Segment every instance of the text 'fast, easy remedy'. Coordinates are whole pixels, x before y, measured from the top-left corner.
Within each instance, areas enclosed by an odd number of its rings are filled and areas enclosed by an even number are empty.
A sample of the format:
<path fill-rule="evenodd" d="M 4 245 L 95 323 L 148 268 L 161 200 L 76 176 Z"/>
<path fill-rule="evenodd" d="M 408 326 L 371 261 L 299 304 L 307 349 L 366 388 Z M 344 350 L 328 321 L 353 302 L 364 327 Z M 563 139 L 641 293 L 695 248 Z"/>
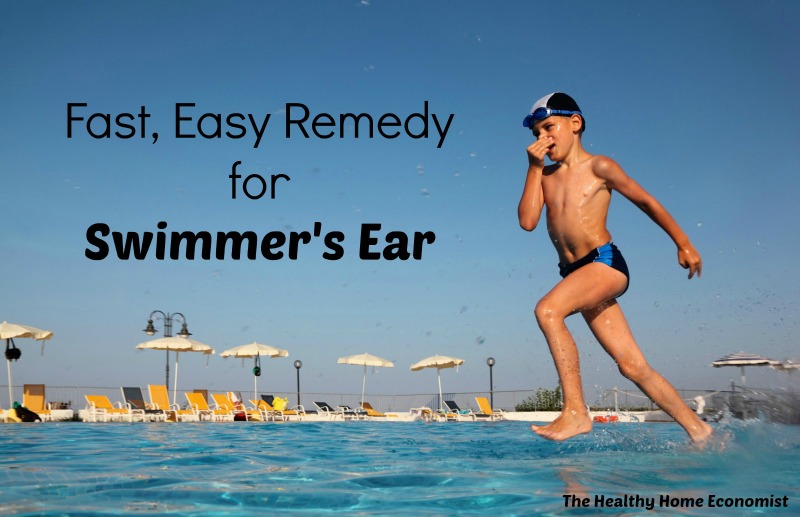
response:
<path fill-rule="evenodd" d="M 358 113 L 350 112 L 335 114 L 314 111 L 303 103 L 286 103 L 280 112 L 284 115 L 282 133 L 286 139 L 296 138 L 328 140 L 333 138 L 346 139 L 373 138 L 394 139 L 404 136 L 413 139 L 435 139 L 437 148 L 442 148 L 455 115 L 451 113 L 441 117 L 431 110 L 427 99 L 420 111 L 404 114 L 389 112 L 376 115 L 364 112 Z M 250 139 L 254 148 L 258 148 L 269 130 L 273 113 L 259 114 L 234 112 L 224 113 L 209 111 L 193 102 L 175 103 L 174 118 L 174 138 L 179 139 Z M 95 139 L 112 139 L 151 138 L 153 144 L 158 141 L 159 133 L 154 131 L 148 135 L 147 123 L 152 116 L 143 104 L 136 113 L 130 112 L 113 113 L 95 112 L 84 102 L 72 102 L 67 104 L 67 138 L 71 139 L 79 129 L 85 130 L 86 134 Z"/>

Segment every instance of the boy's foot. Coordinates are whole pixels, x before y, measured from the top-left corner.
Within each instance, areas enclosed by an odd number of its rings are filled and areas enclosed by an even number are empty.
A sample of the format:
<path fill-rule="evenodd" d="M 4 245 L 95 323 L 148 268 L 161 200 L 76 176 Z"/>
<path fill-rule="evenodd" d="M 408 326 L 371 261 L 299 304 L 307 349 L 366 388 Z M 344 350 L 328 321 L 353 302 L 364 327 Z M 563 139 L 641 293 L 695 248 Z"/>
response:
<path fill-rule="evenodd" d="M 544 438 L 555 441 L 562 441 L 578 435 L 587 433 L 592 429 L 592 424 L 588 414 L 571 411 L 564 411 L 554 421 L 547 425 L 543 426 L 531 425 L 531 430 L 535 433 Z"/>
<path fill-rule="evenodd" d="M 690 433 L 689 434 L 695 448 L 705 451 L 714 451 L 721 452 L 726 449 L 728 440 L 730 439 L 730 433 L 715 433 L 711 427 L 703 421 L 703 427 Z"/>
<path fill-rule="evenodd" d="M 711 439 L 714 434 L 712 427 L 706 423 L 701 420 L 699 425 L 692 429 L 686 429 L 689 436 L 692 441 L 697 444 L 701 444 Z"/>

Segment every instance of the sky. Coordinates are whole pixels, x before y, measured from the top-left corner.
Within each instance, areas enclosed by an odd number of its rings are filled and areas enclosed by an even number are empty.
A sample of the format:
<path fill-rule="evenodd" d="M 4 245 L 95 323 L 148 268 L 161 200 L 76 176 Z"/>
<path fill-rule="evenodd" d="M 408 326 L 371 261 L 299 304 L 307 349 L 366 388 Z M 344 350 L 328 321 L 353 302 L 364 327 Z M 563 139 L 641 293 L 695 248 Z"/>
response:
<path fill-rule="evenodd" d="M 138 349 L 151 310 L 184 315 L 193 338 L 221 351 L 255 341 L 287 349 L 290 357 L 263 361 L 259 390 L 292 392 L 295 385 L 294 359 L 301 359 L 302 391 L 359 393 L 362 369 L 337 364 L 337 357 L 368 352 L 394 361 L 396 366 L 369 373 L 366 391 L 378 394 L 435 393 L 434 371 L 409 372 L 410 365 L 435 353 L 465 359 L 458 371 L 442 371 L 445 391 L 476 391 L 488 388 L 487 357 L 493 356 L 495 390 L 554 388 L 558 378 L 532 312 L 537 300 L 558 281 L 557 258 L 544 229 L 521 231 L 515 215 L 527 168 L 525 149 L 533 139 L 521 122 L 536 99 L 563 90 L 578 100 L 588 124 L 582 143 L 590 153 L 609 155 L 671 212 L 703 256 L 703 278 L 687 280 L 670 238 L 624 198 L 614 195 L 607 225 L 631 268 L 631 285 L 619 302 L 648 361 L 679 388 L 717 390 L 740 378 L 738 369 L 709 367 L 720 356 L 743 350 L 777 359 L 799 356 L 797 299 L 800 238 L 795 210 L 800 189 L 797 148 L 800 80 L 797 48 L 800 7 L 795 1 L 623 2 L 401 2 L 352 0 L 340 2 L 17 3 L 6 7 L 0 26 L 0 200 L 1 320 L 48 329 L 55 333 L 41 355 L 38 341 L 16 340 L 24 356 L 13 365 L 14 383 L 110 387 L 164 383 L 165 353 Z M 290 259 L 288 243 L 277 259 L 195 259 L 118 258 L 112 238 L 88 231 L 98 223 L 123 234 L 157 232 L 162 221 L 170 231 L 283 233 L 320 231 Z M 181 353 L 179 389 L 251 389 L 251 362 Z M 579 344 L 587 398 L 613 387 L 632 389 L 577 316 L 567 321 Z M 367 260 L 360 256 L 363 225 L 381 225 L 369 252 L 380 252 L 390 231 L 436 235 L 415 260 Z M 747 385 L 778 388 L 794 381 L 779 371 L 749 368 Z M 376 126 L 371 139 L 366 126 L 338 123 L 343 113 L 370 114 Z M 377 131 L 377 122 L 384 114 L 409 125 Z M 327 236 L 342 246 L 336 260 L 325 259 Z M 301 104 L 308 109 L 307 138 L 296 123 Z M 108 257 L 92 261 L 85 252 L 99 252 L 98 241 L 109 247 Z M 259 176 L 275 186 L 258 199 Z M 259 144 L 248 114 L 258 127 L 270 116 Z M 221 138 L 214 137 L 214 115 L 222 121 Z M 234 190 L 230 176 L 236 161 L 240 177 Z"/>

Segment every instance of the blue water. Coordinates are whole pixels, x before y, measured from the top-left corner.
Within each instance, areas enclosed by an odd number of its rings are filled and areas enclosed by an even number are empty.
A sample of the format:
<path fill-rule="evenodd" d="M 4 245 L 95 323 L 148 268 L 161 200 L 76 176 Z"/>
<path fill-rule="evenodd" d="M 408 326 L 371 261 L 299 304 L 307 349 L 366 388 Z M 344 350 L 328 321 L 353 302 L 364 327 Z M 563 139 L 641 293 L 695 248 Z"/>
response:
<path fill-rule="evenodd" d="M 563 443 L 547 442 L 531 434 L 524 422 L 466 423 L 379 422 L 307 423 L 116 423 L 94 424 L 77 422 L 0 425 L 0 515 L 97 515 L 128 514 L 233 515 L 313 515 L 330 512 L 367 515 L 662 515 L 800 514 L 800 427 L 775 425 L 757 421 L 725 424 L 722 430 L 729 435 L 725 450 L 699 452 L 691 448 L 680 428 L 672 424 L 623 424 L 596 426 L 592 433 Z M 707 508 L 707 498 L 712 495 L 724 497 L 788 497 L 789 508 Z M 595 496 L 619 497 L 655 497 L 655 513 L 628 500 L 624 508 L 597 508 Z M 565 507 L 565 494 L 590 500 L 586 509 Z M 678 507 L 658 506 L 661 494 L 677 499 Z M 699 497 L 703 507 L 685 506 Z"/>

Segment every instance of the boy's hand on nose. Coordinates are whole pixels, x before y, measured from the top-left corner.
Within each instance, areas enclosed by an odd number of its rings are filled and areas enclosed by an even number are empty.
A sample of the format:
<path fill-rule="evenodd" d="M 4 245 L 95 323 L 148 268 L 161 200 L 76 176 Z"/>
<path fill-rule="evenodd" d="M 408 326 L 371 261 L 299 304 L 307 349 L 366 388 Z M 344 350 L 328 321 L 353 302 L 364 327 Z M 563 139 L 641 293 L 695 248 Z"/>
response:
<path fill-rule="evenodd" d="M 544 158 L 553 141 L 552 137 L 541 136 L 527 148 L 528 157 L 530 165 L 540 166 L 544 166 Z"/>

